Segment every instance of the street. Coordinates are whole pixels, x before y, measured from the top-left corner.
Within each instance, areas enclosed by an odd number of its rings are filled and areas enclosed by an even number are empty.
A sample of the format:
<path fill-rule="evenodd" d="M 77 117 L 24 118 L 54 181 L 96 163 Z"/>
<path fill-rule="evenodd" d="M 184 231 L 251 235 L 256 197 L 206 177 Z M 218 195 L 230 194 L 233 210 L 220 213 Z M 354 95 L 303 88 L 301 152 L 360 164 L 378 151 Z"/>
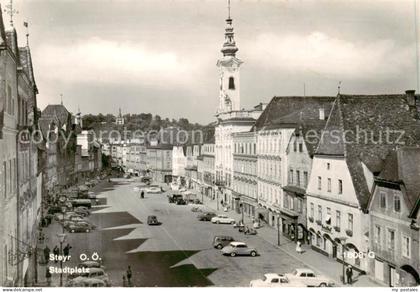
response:
<path fill-rule="evenodd" d="M 101 205 L 94 208 L 89 220 L 98 227 L 90 233 L 68 234 L 66 242 L 71 245 L 71 260 L 62 265 L 72 267 L 78 264 L 80 254 L 84 253 L 90 257 L 95 251 L 102 259 L 106 272 L 109 276 L 113 286 L 123 286 L 123 276 L 130 265 L 133 273 L 132 286 L 140 286 L 178 287 L 187 286 L 248 286 L 250 280 L 262 277 L 263 273 L 273 272 L 284 273 L 296 268 L 296 260 L 259 237 L 240 233 L 230 225 L 221 225 L 198 221 L 196 217 L 198 213 L 191 212 L 192 205 L 182 206 L 168 203 L 166 193 L 154 194 L 146 194 L 145 199 L 140 199 L 138 188 L 139 182 L 134 180 L 114 179 L 111 184 L 103 182 L 97 189 Z M 237 257 L 233 258 L 221 255 L 220 251 L 211 246 L 214 235 L 232 235 L 236 241 L 243 241 L 256 248 L 260 255 L 256 257 Z M 148 215 L 156 215 L 162 226 L 148 226 L 145 222 Z M 50 238 L 54 238 L 54 233 L 60 233 L 61 227 L 57 222 L 50 227 Z M 57 282 L 58 275 L 53 275 L 53 281 Z M 50 241 L 50 248 L 56 243 Z"/>

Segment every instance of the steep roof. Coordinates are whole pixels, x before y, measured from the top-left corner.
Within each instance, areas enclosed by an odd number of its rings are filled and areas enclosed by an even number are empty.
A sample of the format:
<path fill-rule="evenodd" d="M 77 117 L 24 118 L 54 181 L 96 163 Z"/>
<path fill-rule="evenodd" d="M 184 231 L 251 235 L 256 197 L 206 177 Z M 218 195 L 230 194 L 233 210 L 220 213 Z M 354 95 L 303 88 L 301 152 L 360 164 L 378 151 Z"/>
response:
<path fill-rule="evenodd" d="M 68 123 L 68 120 L 71 115 L 67 110 L 64 105 L 59 104 L 55 104 L 53 105 L 49 105 L 43 110 L 41 114 L 41 118 L 46 119 L 56 117 L 59 121 L 61 125 L 64 125 Z"/>
<path fill-rule="evenodd" d="M 295 127 L 299 121 L 319 120 L 319 110 L 323 108 L 325 112 L 325 116 L 327 117 L 335 97 L 315 96 L 274 96 L 272 99 L 255 123 L 252 130 L 272 129 L 288 126 L 289 123 L 290 127 Z"/>
<path fill-rule="evenodd" d="M 395 182 L 403 184 L 405 189 L 404 195 L 407 206 L 411 210 L 415 207 L 420 195 L 420 148 L 416 147 L 402 147 L 395 150 L 391 151 L 385 160 L 384 167 L 380 174 L 378 175 L 377 180 Z"/>
<path fill-rule="evenodd" d="M 37 94 L 38 92 L 34 76 L 32 60 L 31 56 L 30 49 L 27 45 L 26 47 L 23 47 L 19 48 L 20 55 L 19 53 L 20 61 L 20 63 L 23 69 L 27 75 L 32 84 L 33 87 Z"/>
<path fill-rule="evenodd" d="M 404 94 L 400 95 L 339 95 L 336 100 L 326 126 L 323 132 L 322 139 L 316 151 L 318 155 L 341 155 L 345 157 L 360 206 L 363 210 L 367 209 L 370 193 L 364 174 L 362 163 L 376 176 L 384 167 L 385 160 L 390 152 L 402 143 L 407 146 L 419 145 L 420 137 L 420 124 L 418 120 L 413 119 Z"/>

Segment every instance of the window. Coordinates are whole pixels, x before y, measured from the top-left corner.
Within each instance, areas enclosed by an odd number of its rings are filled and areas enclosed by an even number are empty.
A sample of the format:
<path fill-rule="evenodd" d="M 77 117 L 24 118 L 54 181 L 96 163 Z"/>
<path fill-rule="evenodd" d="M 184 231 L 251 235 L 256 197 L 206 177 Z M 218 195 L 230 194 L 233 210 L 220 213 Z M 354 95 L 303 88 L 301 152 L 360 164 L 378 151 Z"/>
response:
<path fill-rule="evenodd" d="M 297 143 L 295 139 L 293 146 L 294 152 L 297 152 Z"/>
<path fill-rule="evenodd" d="M 308 183 L 308 172 L 306 171 L 304 171 L 303 176 L 304 176 L 303 179 L 303 187 L 306 188 Z"/>
<path fill-rule="evenodd" d="M 301 183 L 300 180 L 300 172 L 298 169 L 296 172 L 296 183 L 299 187 Z"/>
<path fill-rule="evenodd" d="M 330 170 L 331 165 L 329 164 L 331 163 L 327 163 L 326 166 L 327 166 L 327 170 Z"/>
<path fill-rule="evenodd" d="M 303 144 L 301 143 L 299 143 L 299 152 L 303 152 Z"/>
<path fill-rule="evenodd" d="M 314 203 L 310 203 L 310 217 L 313 218 L 314 218 Z"/>
<path fill-rule="evenodd" d="M 322 206 L 320 205 L 318 205 L 318 220 L 322 222 Z"/>
<path fill-rule="evenodd" d="M 289 183 L 292 184 L 293 184 L 293 180 L 294 172 L 295 171 L 291 170 L 289 172 Z"/>
<path fill-rule="evenodd" d="M 338 181 L 338 194 L 342 194 L 343 192 L 343 182 L 340 178 Z"/>
<path fill-rule="evenodd" d="M 381 227 L 377 225 L 375 225 L 374 234 L 374 243 L 375 243 L 377 247 L 380 247 L 381 241 Z"/>
<path fill-rule="evenodd" d="M 328 178 L 327 183 L 328 181 L 327 190 L 329 192 L 331 192 L 331 178 Z"/>
<path fill-rule="evenodd" d="M 336 224 L 335 226 L 339 228 L 341 227 L 341 213 L 340 211 L 336 211 Z"/>
<path fill-rule="evenodd" d="M 318 190 L 321 190 L 322 188 L 322 179 L 319 175 L 318 177 Z"/>
<path fill-rule="evenodd" d="M 402 238 L 402 255 L 405 257 L 410 258 L 411 256 L 410 251 L 411 253 L 411 238 L 405 235 L 403 235 Z"/>
<path fill-rule="evenodd" d="M 380 194 L 380 207 L 384 209 L 386 209 L 386 194 L 382 192 Z"/>
<path fill-rule="evenodd" d="M 392 251 L 395 250 L 395 231 L 391 229 L 388 229 L 387 236 L 387 245 L 388 249 Z"/>
<path fill-rule="evenodd" d="M 394 211 L 396 212 L 400 212 L 401 208 L 401 203 L 400 196 L 398 195 L 394 195 Z"/>
<path fill-rule="evenodd" d="M 229 77 L 229 89 L 231 90 L 235 90 L 235 88 L 234 77 Z"/>
<path fill-rule="evenodd" d="M 297 199 L 297 210 L 300 214 L 301 212 L 302 214 L 303 204 L 301 199 Z"/>
<path fill-rule="evenodd" d="M 350 214 L 349 212 L 348 217 L 348 230 L 353 231 L 353 214 Z"/>

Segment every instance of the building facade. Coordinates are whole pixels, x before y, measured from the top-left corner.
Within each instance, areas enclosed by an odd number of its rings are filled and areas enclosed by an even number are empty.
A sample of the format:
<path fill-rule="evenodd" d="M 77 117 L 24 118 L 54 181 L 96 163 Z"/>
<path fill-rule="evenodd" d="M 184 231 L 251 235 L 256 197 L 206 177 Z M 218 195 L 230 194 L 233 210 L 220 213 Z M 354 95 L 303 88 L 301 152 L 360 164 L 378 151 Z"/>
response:
<path fill-rule="evenodd" d="M 369 249 L 373 254 L 369 258 L 370 262 L 369 269 L 370 277 L 376 281 L 391 287 L 412 287 L 420 285 L 420 278 L 419 273 L 420 269 L 419 246 L 420 235 L 419 231 L 420 183 L 418 179 L 420 172 L 420 148 L 402 147 L 390 153 L 386 159 L 383 171 L 375 178 L 374 187 L 369 205 L 370 228 L 368 233 L 372 235 Z"/>
<path fill-rule="evenodd" d="M 233 136 L 234 151 L 233 156 L 233 169 L 234 173 L 233 178 L 233 189 L 235 193 L 241 199 L 236 202 L 234 207 L 237 212 L 242 212 L 250 217 L 255 217 L 256 213 L 258 195 L 257 165 L 256 136 L 254 131 L 248 132 L 234 133 Z"/>

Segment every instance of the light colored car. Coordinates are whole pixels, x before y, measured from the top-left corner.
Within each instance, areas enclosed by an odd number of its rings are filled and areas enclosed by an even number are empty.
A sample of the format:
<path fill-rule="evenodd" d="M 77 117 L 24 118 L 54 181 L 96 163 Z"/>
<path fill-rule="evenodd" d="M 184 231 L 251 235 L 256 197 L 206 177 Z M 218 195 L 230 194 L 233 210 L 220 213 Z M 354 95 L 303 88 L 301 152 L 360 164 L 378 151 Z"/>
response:
<path fill-rule="evenodd" d="M 253 280 L 250 283 L 250 287 L 306 287 L 306 285 L 301 282 L 297 281 L 291 281 L 285 276 L 281 274 L 273 273 L 267 273 L 266 275 L 265 273 L 263 279 L 259 279 Z"/>
<path fill-rule="evenodd" d="M 301 268 L 297 268 L 299 269 L 295 269 L 292 273 L 288 273 L 284 275 L 292 281 L 298 281 L 304 283 L 306 286 L 311 287 L 328 287 L 335 286 L 335 283 L 330 279 L 326 277 L 321 275 L 316 275 L 311 269 Z"/>
<path fill-rule="evenodd" d="M 148 187 L 150 188 L 147 188 L 144 190 L 148 193 L 161 193 L 161 188 L 157 187 Z"/>
<path fill-rule="evenodd" d="M 230 244 L 222 248 L 221 251 L 223 255 L 229 255 L 233 257 L 237 256 L 238 255 L 249 255 L 253 257 L 257 256 L 258 254 L 255 248 L 252 247 L 248 247 L 246 243 L 242 242 L 231 242 Z"/>
<path fill-rule="evenodd" d="M 100 262 L 89 260 L 91 261 L 85 261 L 81 263 L 78 264 L 78 268 L 98 268 L 105 269 L 105 268 Z"/>
<path fill-rule="evenodd" d="M 110 281 L 108 276 L 104 271 L 102 268 L 90 268 L 88 273 L 84 273 L 80 274 L 81 277 L 88 278 L 92 278 L 99 279 L 105 282 L 106 286 L 110 286 Z"/>
<path fill-rule="evenodd" d="M 220 214 L 210 220 L 212 221 L 211 222 L 215 224 L 221 224 L 219 223 L 226 224 L 235 224 L 235 219 L 234 219 L 222 214 Z"/>
<path fill-rule="evenodd" d="M 79 276 L 73 279 L 72 279 L 66 283 L 66 287 L 105 287 L 107 286 L 105 282 L 103 280 L 95 278 L 88 278 Z"/>

